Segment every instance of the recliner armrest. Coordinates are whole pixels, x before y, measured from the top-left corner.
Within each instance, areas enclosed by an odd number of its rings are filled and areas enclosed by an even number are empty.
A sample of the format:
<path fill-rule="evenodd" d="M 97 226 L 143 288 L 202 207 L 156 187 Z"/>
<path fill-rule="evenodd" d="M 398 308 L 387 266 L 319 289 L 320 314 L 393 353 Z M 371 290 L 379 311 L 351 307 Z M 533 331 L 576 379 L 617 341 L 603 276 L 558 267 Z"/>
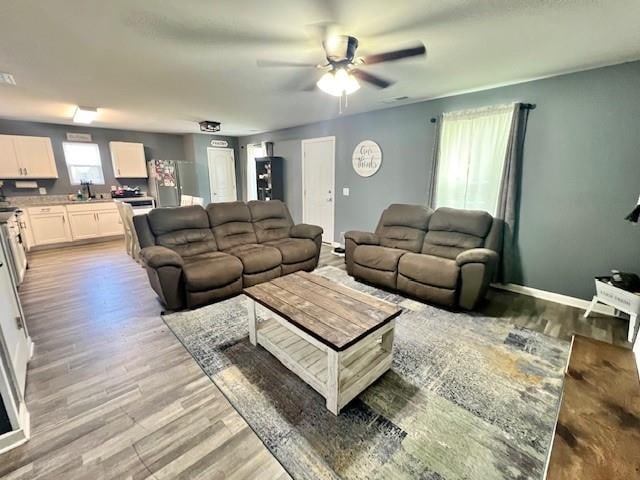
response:
<path fill-rule="evenodd" d="M 139 254 L 144 264 L 149 267 L 155 269 L 166 266 L 172 266 L 181 268 L 184 264 L 182 257 L 172 250 L 166 247 L 156 245 L 148 247 L 142 249 Z"/>
<path fill-rule="evenodd" d="M 498 255 L 495 251 L 485 248 L 474 248 L 465 251 L 459 254 L 456 258 L 456 265 L 461 266 L 471 263 L 494 264 L 498 263 Z"/>
<path fill-rule="evenodd" d="M 379 245 L 379 237 L 375 234 L 370 232 L 356 231 L 349 231 L 344 234 L 345 240 L 349 239 L 360 245 Z"/>
<path fill-rule="evenodd" d="M 315 225 L 305 224 L 298 224 L 291 227 L 290 232 L 290 237 L 297 238 L 311 239 L 312 240 L 323 234 L 323 229 L 320 227 Z"/>

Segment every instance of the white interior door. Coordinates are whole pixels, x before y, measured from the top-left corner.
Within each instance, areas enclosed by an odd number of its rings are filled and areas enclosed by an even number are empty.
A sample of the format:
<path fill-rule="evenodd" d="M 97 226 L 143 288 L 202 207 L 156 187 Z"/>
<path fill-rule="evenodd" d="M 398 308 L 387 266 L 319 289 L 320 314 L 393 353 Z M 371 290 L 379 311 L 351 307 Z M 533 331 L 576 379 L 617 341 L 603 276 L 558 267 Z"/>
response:
<path fill-rule="evenodd" d="M 323 241 L 329 243 L 334 242 L 334 215 L 335 193 L 335 136 L 322 138 L 303 140 L 302 145 L 303 201 L 303 222 L 320 226 L 324 229 Z"/>
<path fill-rule="evenodd" d="M 209 176 L 212 202 L 228 202 L 237 200 L 236 182 L 234 153 L 233 149 L 223 148 L 208 148 L 207 152 L 208 154 Z"/>

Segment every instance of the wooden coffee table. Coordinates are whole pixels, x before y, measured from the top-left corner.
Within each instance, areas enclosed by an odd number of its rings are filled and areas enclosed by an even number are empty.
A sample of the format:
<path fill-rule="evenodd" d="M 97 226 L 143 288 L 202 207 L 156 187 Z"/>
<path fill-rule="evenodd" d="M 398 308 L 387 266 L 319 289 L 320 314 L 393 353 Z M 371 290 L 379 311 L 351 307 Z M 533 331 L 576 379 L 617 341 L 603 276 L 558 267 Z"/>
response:
<path fill-rule="evenodd" d="M 326 398 L 326 407 L 336 415 L 351 400 L 366 388 L 391 367 L 395 319 L 403 310 L 392 304 L 343 286 L 325 278 L 304 272 L 297 272 L 243 290 L 249 298 L 249 338 L 253 345 L 260 344 L 289 369 Z M 256 301 L 277 315 L 273 318 L 257 323 L 255 309 Z"/>

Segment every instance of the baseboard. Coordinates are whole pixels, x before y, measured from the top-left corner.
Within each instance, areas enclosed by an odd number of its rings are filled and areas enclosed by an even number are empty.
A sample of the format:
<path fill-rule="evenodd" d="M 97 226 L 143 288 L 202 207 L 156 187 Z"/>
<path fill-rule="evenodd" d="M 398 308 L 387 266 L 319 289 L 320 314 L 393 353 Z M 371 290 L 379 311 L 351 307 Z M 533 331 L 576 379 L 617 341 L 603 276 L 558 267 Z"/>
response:
<path fill-rule="evenodd" d="M 546 300 L 557 303 L 574 307 L 579 309 L 586 310 L 590 303 L 590 301 L 578 298 L 547 291 L 525 286 L 509 283 L 511 284 L 491 284 L 492 287 L 495 288 Z M 613 316 L 615 315 L 614 308 L 603 304 L 598 304 L 593 308 L 593 312 Z"/>
<path fill-rule="evenodd" d="M 0 454 L 22 445 L 30 439 L 30 415 L 23 403 L 20 408 L 20 423 L 22 428 L 0 435 Z"/>

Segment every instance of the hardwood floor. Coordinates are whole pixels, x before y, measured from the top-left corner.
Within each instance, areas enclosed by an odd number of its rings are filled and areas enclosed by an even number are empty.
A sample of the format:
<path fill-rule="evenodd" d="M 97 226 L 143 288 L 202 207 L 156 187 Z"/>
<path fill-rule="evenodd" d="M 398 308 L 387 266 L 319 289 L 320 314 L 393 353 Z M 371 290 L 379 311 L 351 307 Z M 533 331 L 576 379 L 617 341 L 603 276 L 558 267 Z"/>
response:
<path fill-rule="evenodd" d="M 553 446 L 549 461 L 547 480 L 600 479 L 640 479 L 640 457 L 638 453 L 640 446 L 640 391 L 634 355 L 631 351 L 580 336 L 576 336 L 573 342 L 571 356 L 565 377 L 563 397 L 554 436 Z"/>
<path fill-rule="evenodd" d="M 20 292 L 27 318 L 28 328 L 37 348 L 28 370 L 27 399 L 32 421 L 32 438 L 26 444 L 0 456 L 0 475 L 7 479 L 212 478 L 288 478 L 287 474 L 160 319 L 161 308 L 148 284 L 144 271 L 125 254 L 122 241 L 41 251 L 30 255 L 30 268 Z M 492 291 L 481 310 L 484 314 L 510 318 L 518 324 L 556 337 L 569 338 L 574 331 L 602 340 L 626 344 L 626 321 L 600 316 L 582 320 L 577 309 L 501 291 Z M 344 261 L 324 247 L 319 264 L 344 268 Z"/>
<path fill-rule="evenodd" d="M 32 437 L 30 441 L 0 457 L 0 476 L 9 479 L 114 479 L 235 478 L 289 478 L 280 465 L 160 319 L 161 307 L 148 285 L 144 271 L 126 255 L 121 241 L 102 244 L 44 251 L 30 255 L 30 268 L 20 292 L 30 332 L 36 347 L 28 372 L 27 399 L 32 421 Z"/>

